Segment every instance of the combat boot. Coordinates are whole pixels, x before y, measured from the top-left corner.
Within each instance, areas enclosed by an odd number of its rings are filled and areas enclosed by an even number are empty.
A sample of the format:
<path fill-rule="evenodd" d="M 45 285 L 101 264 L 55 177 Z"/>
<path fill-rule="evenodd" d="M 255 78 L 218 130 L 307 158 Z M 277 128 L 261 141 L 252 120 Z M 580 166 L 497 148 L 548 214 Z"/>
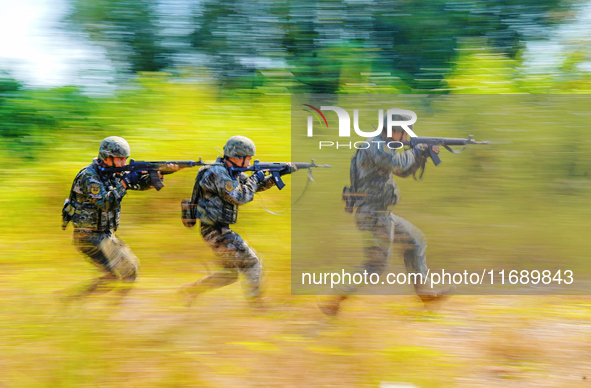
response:
<path fill-rule="evenodd" d="M 199 291 L 197 287 L 192 283 L 185 283 L 180 286 L 177 290 L 177 296 L 179 301 L 182 305 L 187 307 L 191 307 L 196 297 L 202 293 L 202 291 Z"/>
<path fill-rule="evenodd" d="M 422 285 L 414 285 L 415 291 L 418 296 L 425 304 L 436 301 L 441 302 L 445 300 L 455 292 L 456 288 L 454 285 L 445 286 L 439 289 L 433 289 L 427 288 Z"/>
<path fill-rule="evenodd" d="M 251 309 L 255 312 L 260 313 L 264 313 L 269 311 L 270 307 L 270 305 L 268 299 L 260 295 L 256 295 L 256 296 L 249 298 L 247 298 L 248 303 Z"/>
<path fill-rule="evenodd" d="M 324 301 L 318 301 L 317 305 L 321 312 L 328 316 L 337 316 L 340 310 L 340 306 L 341 302 L 347 299 L 348 295 L 338 295 L 340 296 L 335 296 L 328 300 Z"/>

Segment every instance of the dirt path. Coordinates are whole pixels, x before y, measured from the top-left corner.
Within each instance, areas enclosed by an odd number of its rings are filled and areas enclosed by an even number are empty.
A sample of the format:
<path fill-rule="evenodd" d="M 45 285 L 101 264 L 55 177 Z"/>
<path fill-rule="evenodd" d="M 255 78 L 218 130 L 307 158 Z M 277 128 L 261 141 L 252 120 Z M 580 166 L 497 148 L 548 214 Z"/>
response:
<path fill-rule="evenodd" d="M 590 385 L 591 375 L 591 305 L 586 297 L 453 297 L 436 312 L 428 312 L 415 297 L 359 296 L 347 301 L 340 317 L 329 320 L 319 312 L 312 297 L 289 297 L 270 300 L 271 308 L 263 313 L 255 311 L 242 299 L 240 287 L 229 287 L 204 295 L 190 310 L 177 305 L 173 290 L 140 288 L 118 305 L 108 296 L 97 297 L 63 311 L 49 295 L 1 315 L 5 341 L 0 350 L 0 383 L 8 387 L 46 386 L 173 387 L 209 386 L 214 387 L 374 387 L 410 383 L 417 387 L 572 387 Z M 10 330 L 8 325 L 12 315 L 14 324 Z"/>

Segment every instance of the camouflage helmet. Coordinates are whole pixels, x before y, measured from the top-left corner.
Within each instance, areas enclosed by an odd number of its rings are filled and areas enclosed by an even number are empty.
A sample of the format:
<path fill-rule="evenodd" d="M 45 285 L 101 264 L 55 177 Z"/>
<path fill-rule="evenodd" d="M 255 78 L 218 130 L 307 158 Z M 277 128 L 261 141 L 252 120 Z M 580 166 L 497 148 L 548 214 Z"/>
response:
<path fill-rule="evenodd" d="M 395 114 L 391 114 L 392 118 L 392 121 L 408 121 L 412 119 L 412 117 L 408 115 Z M 388 113 L 385 113 L 383 117 L 383 125 L 382 130 L 385 131 L 387 130 L 387 125 Z M 392 129 L 393 132 L 402 132 L 405 130 L 400 126 L 393 126 Z M 414 124 L 412 124 L 408 126 L 413 130 Z"/>
<path fill-rule="evenodd" d="M 250 139 L 246 137 L 242 136 L 232 136 L 226 143 L 224 147 L 224 157 L 241 158 L 247 156 L 254 156 L 256 152 L 256 148 L 254 142 Z"/>
<path fill-rule="evenodd" d="M 120 137 L 115 136 L 111 136 L 104 139 L 101 143 L 99 149 L 98 160 L 104 160 L 110 157 L 130 157 L 130 147 L 127 141 Z"/>

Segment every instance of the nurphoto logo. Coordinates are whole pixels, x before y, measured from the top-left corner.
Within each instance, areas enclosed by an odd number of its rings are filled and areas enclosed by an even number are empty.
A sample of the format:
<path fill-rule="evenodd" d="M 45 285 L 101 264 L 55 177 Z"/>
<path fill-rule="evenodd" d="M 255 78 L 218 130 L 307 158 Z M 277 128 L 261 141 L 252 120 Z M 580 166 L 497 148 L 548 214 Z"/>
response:
<path fill-rule="evenodd" d="M 314 126 L 314 116 L 320 125 L 324 125 L 329 129 L 327 117 L 321 111 L 332 111 L 336 113 L 338 118 L 339 138 L 351 137 L 351 121 L 349 113 L 343 108 L 336 106 L 321 106 L 320 109 L 308 104 L 303 104 L 306 108 L 302 109 L 311 114 L 307 119 L 307 137 L 314 137 L 313 124 Z M 393 127 L 400 126 L 411 138 L 417 136 L 410 127 L 417 121 L 417 116 L 415 112 L 398 108 L 392 108 L 387 110 L 386 114 L 387 118 L 385 121 L 387 135 L 388 139 L 392 137 Z M 378 125 L 373 127 L 373 131 L 366 132 L 360 128 L 359 121 L 359 109 L 353 109 L 353 127 L 356 134 L 360 136 L 369 138 L 377 136 L 384 130 L 384 110 L 379 108 L 378 115 Z M 340 142 L 336 141 L 336 148 L 347 148 L 366 149 L 372 146 L 369 141 L 361 141 L 353 143 L 349 142 Z M 379 141 L 380 142 L 373 141 L 373 143 L 385 143 L 391 149 L 399 149 L 403 147 L 402 143 L 398 141 L 385 142 Z M 319 141 L 319 148 L 335 146 L 335 141 Z M 406 120 L 393 120 L 392 117 L 396 115 L 409 118 Z"/>

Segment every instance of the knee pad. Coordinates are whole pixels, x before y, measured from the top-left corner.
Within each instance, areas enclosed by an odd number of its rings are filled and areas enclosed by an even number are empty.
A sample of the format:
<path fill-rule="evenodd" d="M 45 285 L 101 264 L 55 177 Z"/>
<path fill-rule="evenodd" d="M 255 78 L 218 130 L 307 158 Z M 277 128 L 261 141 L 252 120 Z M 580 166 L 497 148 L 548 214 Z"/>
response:
<path fill-rule="evenodd" d="M 134 283 L 137 277 L 137 273 L 133 273 L 135 274 L 131 275 L 121 278 L 121 282 L 122 281 L 126 283 Z"/>
<path fill-rule="evenodd" d="M 134 256 L 130 258 L 123 258 L 120 262 L 114 269 L 114 270 L 122 281 L 129 282 L 134 282 L 138 275 L 139 265 L 139 261 Z"/>

